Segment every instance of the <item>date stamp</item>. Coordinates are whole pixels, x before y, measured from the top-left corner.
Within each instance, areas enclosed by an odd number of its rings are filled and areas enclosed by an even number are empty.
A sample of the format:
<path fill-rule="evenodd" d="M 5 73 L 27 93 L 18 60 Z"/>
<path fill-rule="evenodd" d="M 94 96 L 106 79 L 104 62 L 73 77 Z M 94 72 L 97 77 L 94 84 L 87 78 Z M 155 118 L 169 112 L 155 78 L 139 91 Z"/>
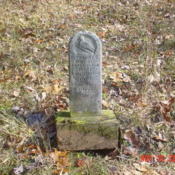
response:
<path fill-rule="evenodd" d="M 162 155 L 154 155 L 148 154 L 144 154 L 140 156 L 140 160 L 143 162 L 151 162 L 155 160 L 155 161 L 160 162 L 175 162 L 175 154 L 169 155 L 168 156 Z"/>

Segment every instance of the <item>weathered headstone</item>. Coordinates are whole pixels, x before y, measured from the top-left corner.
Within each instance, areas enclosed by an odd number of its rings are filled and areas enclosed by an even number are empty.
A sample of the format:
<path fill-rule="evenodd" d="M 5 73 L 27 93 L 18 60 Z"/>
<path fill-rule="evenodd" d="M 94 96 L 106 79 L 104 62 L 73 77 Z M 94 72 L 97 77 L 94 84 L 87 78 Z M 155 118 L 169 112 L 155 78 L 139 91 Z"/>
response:
<path fill-rule="evenodd" d="M 95 34 L 85 31 L 81 31 L 83 32 L 78 32 L 71 40 L 69 44 L 69 52 L 70 74 L 70 105 L 71 113 L 83 113 L 88 115 L 90 113 L 96 114 L 100 114 L 101 113 L 102 99 L 102 86 L 101 75 L 102 49 L 102 45 L 100 40 Z"/>
<path fill-rule="evenodd" d="M 58 114 L 57 119 L 57 126 L 58 146 L 60 149 L 73 150 L 86 150 L 105 149 L 109 149 L 117 147 L 118 137 L 118 123 L 115 116 L 112 111 L 108 110 L 102 110 L 102 68 L 102 45 L 100 39 L 94 34 L 87 31 L 82 31 L 75 34 L 71 39 L 69 45 L 69 65 L 70 73 L 69 71 L 70 81 L 70 111 L 62 111 Z"/>

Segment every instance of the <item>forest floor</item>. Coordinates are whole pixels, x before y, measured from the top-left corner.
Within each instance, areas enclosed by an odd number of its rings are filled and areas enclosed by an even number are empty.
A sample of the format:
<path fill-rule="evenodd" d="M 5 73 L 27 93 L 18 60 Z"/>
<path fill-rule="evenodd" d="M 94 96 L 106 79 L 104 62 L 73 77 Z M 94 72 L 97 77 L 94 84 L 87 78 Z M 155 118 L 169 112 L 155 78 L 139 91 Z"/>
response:
<path fill-rule="evenodd" d="M 0 121 L 0 175 L 20 174 L 63 175 L 142 175 L 175 175 L 175 0 L 96 0 L 92 1 L 84 0 L 0 0 Z M 12 113 L 13 108 L 25 111 L 38 111 L 53 108 L 59 111 L 69 109 L 69 92 L 68 47 L 69 39 L 79 30 L 87 30 L 96 33 L 101 39 L 103 43 L 103 109 L 112 109 L 121 124 L 123 138 L 120 152 L 116 151 L 86 152 L 72 152 L 56 150 L 43 153 L 33 141 L 29 145 L 24 144 L 31 138 L 33 133 L 26 124 Z M 148 155 L 146 161 L 144 155 Z"/>

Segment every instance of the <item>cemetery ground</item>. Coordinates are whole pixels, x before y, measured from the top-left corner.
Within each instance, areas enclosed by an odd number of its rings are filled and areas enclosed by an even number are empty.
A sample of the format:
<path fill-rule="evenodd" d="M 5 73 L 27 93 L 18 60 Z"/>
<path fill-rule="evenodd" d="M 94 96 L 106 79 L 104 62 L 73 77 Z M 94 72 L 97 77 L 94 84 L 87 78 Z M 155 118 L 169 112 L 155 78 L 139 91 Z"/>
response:
<path fill-rule="evenodd" d="M 37 174 L 48 175 L 52 174 L 91 175 L 132 175 L 152 174 L 157 175 L 173 175 L 175 171 L 175 160 L 173 156 L 175 152 L 175 32 L 175 0 L 169 0 L 122 0 L 97 0 L 93 1 L 85 0 L 14 0 L 0 0 L 0 121 L 0 175 L 17 174 Z M 27 111 L 53 110 L 57 112 L 69 109 L 69 82 L 68 55 L 68 41 L 76 31 L 87 30 L 96 33 L 103 42 L 103 109 L 111 109 L 120 123 L 121 138 L 119 147 L 112 151 L 107 150 L 97 151 L 83 151 L 75 152 L 56 150 L 42 152 L 33 138 L 33 131 L 27 127 L 19 115 L 15 116 L 11 109 L 19 109 L 19 113 L 23 114 Z M 152 160 L 142 161 L 143 155 L 150 155 Z"/>

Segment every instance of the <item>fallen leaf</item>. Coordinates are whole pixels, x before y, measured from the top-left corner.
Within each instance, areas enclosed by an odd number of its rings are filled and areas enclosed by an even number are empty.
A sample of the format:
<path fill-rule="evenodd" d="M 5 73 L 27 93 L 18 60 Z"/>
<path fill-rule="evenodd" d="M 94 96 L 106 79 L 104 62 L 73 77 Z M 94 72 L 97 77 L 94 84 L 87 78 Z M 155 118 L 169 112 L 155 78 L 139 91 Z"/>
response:
<path fill-rule="evenodd" d="M 61 90 L 65 89 L 63 87 L 59 87 L 58 84 L 54 84 L 52 89 L 52 93 L 55 94 L 59 94 L 57 93 L 61 92 Z"/>
<path fill-rule="evenodd" d="M 24 88 L 31 92 L 35 91 L 35 89 L 33 89 L 33 88 L 29 86 L 25 86 Z"/>
<path fill-rule="evenodd" d="M 147 172 L 148 171 L 148 167 L 147 167 L 144 165 L 136 163 L 134 163 L 133 166 L 139 171 L 143 172 Z"/>
<path fill-rule="evenodd" d="M 15 97 L 18 97 L 20 93 L 20 90 L 15 90 L 13 93 L 14 98 Z"/>
<path fill-rule="evenodd" d="M 60 158 L 61 157 L 65 157 L 69 154 L 68 153 L 67 151 L 58 151 L 56 148 L 55 151 L 50 153 L 50 157 L 55 161 L 53 162 L 58 162 Z"/>
<path fill-rule="evenodd" d="M 67 27 L 66 23 L 62 23 L 64 24 L 60 24 L 58 27 L 58 29 L 66 29 Z"/>
<path fill-rule="evenodd" d="M 100 32 L 97 33 L 97 34 L 100 38 L 104 38 L 106 36 L 106 32 L 104 31 Z"/>
<path fill-rule="evenodd" d="M 52 87 L 50 85 L 46 85 L 43 89 L 46 93 L 50 93 L 52 91 Z"/>
<path fill-rule="evenodd" d="M 131 156 L 129 155 L 136 156 L 138 155 L 138 149 L 130 146 L 126 147 L 125 146 L 123 153 L 123 154 L 127 155 Z"/>
<path fill-rule="evenodd" d="M 135 147 L 139 147 L 140 145 L 138 138 L 136 136 L 132 130 L 126 130 L 124 134 L 124 138 L 133 146 Z"/>
<path fill-rule="evenodd" d="M 122 82 L 123 80 L 123 76 L 121 72 L 115 72 L 111 74 L 110 77 L 114 82 Z"/>
<path fill-rule="evenodd" d="M 39 44 L 43 42 L 45 40 L 39 39 L 35 40 L 35 42 Z"/>
<path fill-rule="evenodd" d="M 119 72 L 114 72 L 110 74 L 110 78 L 114 81 L 113 82 L 117 83 L 118 82 L 131 82 L 131 80 L 129 76 L 123 73 Z"/>
<path fill-rule="evenodd" d="M 56 82 L 53 83 L 55 84 L 48 85 L 43 88 L 43 90 L 47 93 L 54 94 L 58 94 L 65 88 L 61 86 Z"/>
<path fill-rule="evenodd" d="M 162 137 L 160 133 L 158 136 L 154 136 L 153 138 L 155 141 L 166 142 L 168 141 L 164 138 L 163 139 L 163 135 Z"/>
<path fill-rule="evenodd" d="M 85 165 L 85 159 L 77 159 L 75 163 L 76 168 L 77 167 L 81 167 Z"/>
<path fill-rule="evenodd" d="M 147 107 L 148 105 L 141 100 L 138 100 L 137 105 L 139 107 Z"/>
<path fill-rule="evenodd" d="M 42 101 L 43 100 L 46 98 L 47 94 L 46 92 L 42 92 L 41 97 Z"/>
<path fill-rule="evenodd" d="M 27 70 L 24 74 L 24 77 L 27 78 L 28 77 L 33 81 L 37 79 L 35 71 L 31 70 Z"/>
<path fill-rule="evenodd" d="M 31 28 L 26 28 L 22 31 L 23 33 L 23 37 L 27 38 L 30 37 L 34 37 L 36 35 L 33 33 L 33 29 Z"/>
<path fill-rule="evenodd" d="M 171 122 L 170 111 L 171 113 L 172 107 L 172 106 L 175 102 L 175 97 L 171 97 L 169 100 L 160 102 L 158 108 L 159 108 L 161 113 L 166 121 Z"/>
<path fill-rule="evenodd" d="M 16 149 L 17 153 L 22 153 L 24 150 L 24 145 L 19 145 Z"/>
<path fill-rule="evenodd" d="M 138 46 L 134 44 L 129 44 L 131 45 L 127 45 L 126 48 L 125 46 L 123 50 L 126 52 L 129 52 L 138 47 Z"/>
<path fill-rule="evenodd" d="M 105 108 L 109 108 L 109 104 L 104 100 L 102 102 L 103 107 Z"/>
<path fill-rule="evenodd" d="M 68 172 L 69 169 L 68 168 L 70 165 L 68 158 L 68 152 L 66 151 L 58 151 L 56 148 L 53 153 L 52 151 L 50 154 L 50 156 L 53 160 L 55 164 L 57 169 L 54 171 L 55 173 L 58 172 L 58 173 L 63 172 L 65 173 Z"/>

